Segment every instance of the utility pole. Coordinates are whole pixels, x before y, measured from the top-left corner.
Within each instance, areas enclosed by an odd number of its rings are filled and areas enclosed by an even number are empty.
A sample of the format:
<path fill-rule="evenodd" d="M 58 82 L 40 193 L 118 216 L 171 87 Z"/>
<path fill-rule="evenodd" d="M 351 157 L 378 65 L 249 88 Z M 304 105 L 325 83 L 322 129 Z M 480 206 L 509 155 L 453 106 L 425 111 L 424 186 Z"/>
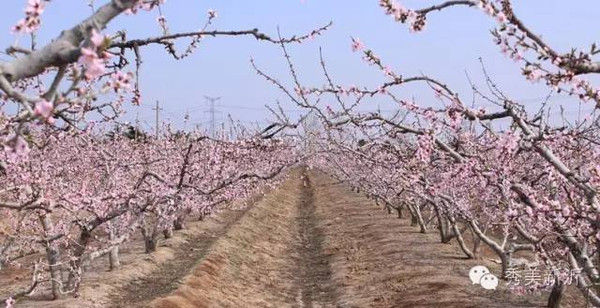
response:
<path fill-rule="evenodd" d="M 135 140 L 138 140 L 138 133 L 140 129 L 139 124 L 139 112 L 136 112 L 135 125 Z"/>
<path fill-rule="evenodd" d="M 156 138 L 160 137 L 159 136 L 159 112 L 163 109 L 159 107 L 159 102 L 157 99 L 156 103 L 156 107 L 152 109 L 155 110 L 155 130 Z"/>
<path fill-rule="evenodd" d="M 184 117 L 184 122 L 183 131 L 186 131 L 186 128 L 190 118 L 189 110 L 187 109 L 186 109 Z"/>
<path fill-rule="evenodd" d="M 215 106 L 215 102 L 221 99 L 221 97 L 211 97 L 204 95 L 205 98 L 210 104 L 209 110 L 204 112 L 211 114 L 210 115 L 210 132 L 212 137 L 214 138 L 216 133 L 215 113 L 217 113 L 220 111 L 216 111 Z"/>

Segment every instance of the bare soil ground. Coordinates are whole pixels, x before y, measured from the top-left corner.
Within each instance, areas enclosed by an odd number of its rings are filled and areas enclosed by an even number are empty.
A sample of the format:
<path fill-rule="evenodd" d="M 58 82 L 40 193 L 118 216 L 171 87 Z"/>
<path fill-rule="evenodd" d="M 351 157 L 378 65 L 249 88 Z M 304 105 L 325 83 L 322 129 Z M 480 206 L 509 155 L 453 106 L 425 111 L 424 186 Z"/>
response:
<path fill-rule="evenodd" d="M 330 282 L 331 273 L 329 257 L 322 253 L 321 242 L 323 238 L 316 226 L 315 205 L 309 183 L 305 187 L 297 173 L 272 193 L 266 196 L 243 216 L 236 225 L 232 226 L 227 236 L 215 243 L 205 259 L 191 273 L 180 288 L 167 297 L 158 299 L 152 303 L 154 307 L 335 307 L 336 297 Z"/>
<path fill-rule="evenodd" d="M 318 172 L 311 172 L 307 183 L 300 179 L 300 174 L 291 175 L 291 179 L 253 208 L 230 231 L 229 236 L 214 245 L 204 261 L 184 280 L 184 284 L 169 296 L 153 301 L 153 307 L 422 307 L 545 307 L 546 295 L 514 296 L 502 285 L 496 290 L 486 290 L 478 285 L 472 285 L 468 277 L 469 268 L 476 265 L 485 265 L 497 274 L 501 271 L 496 264 L 479 260 L 464 260 L 456 244 L 441 244 L 436 233 L 422 234 L 406 220 L 400 220 L 376 207 L 371 201 Z M 573 292 L 569 292 L 563 307 L 581 307 L 581 303 Z"/>
<path fill-rule="evenodd" d="M 246 210 L 240 208 L 240 204 L 234 204 L 211 216 L 206 218 L 202 221 L 187 221 L 185 230 L 175 232 L 173 238 L 161 241 L 156 252 L 149 254 L 145 254 L 143 241 L 138 234 L 133 241 L 121 245 L 120 252 L 121 268 L 114 271 L 108 271 L 108 261 L 106 257 L 95 260 L 90 267 L 86 268 L 80 293 L 77 297 L 67 296 L 59 300 L 49 301 L 48 290 L 44 289 L 38 290 L 32 295 L 25 299 L 18 302 L 16 307 L 48 307 L 52 308 L 79 307 L 146 307 L 149 301 L 158 296 L 165 296 L 178 287 L 181 278 L 185 276 L 205 254 L 210 246 L 218 239 L 225 235 L 229 227 L 243 215 Z M 0 292 L 10 294 L 25 288 L 31 275 L 28 269 L 4 269 L 0 274 Z"/>
<path fill-rule="evenodd" d="M 434 231 L 427 234 L 420 233 L 418 227 L 410 226 L 410 219 L 399 219 L 375 206 L 373 202 L 320 174 L 312 174 L 314 186 L 318 188 L 315 193 L 315 201 L 318 205 L 317 213 L 325 236 L 323 250 L 332 255 L 333 282 L 339 292 L 337 303 L 339 307 L 545 307 L 547 294 L 539 295 L 516 296 L 507 290 L 504 282 L 495 290 L 485 290 L 481 286 L 471 284 L 468 275 L 470 268 L 477 265 L 485 265 L 493 273 L 500 274 L 500 269 L 497 264 L 480 260 L 465 260 L 454 240 L 448 244 L 440 243 L 438 234 Z M 568 292 L 563 307 L 582 307 L 576 292 Z"/>
<path fill-rule="evenodd" d="M 468 277 L 469 268 L 476 265 L 485 265 L 494 273 L 501 272 L 497 264 L 480 260 L 464 260 L 456 243 L 442 244 L 435 232 L 421 235 L 417 227 L 411 227 L 409 219 L 399 219 L 383 210 L 362 195 L 352 192 L 345 186 L 318 172 L 309 172 L 308 181 L 301 178 L 301 170 L 293 171 L 288 180 L 258 201 L 245 212 L 232 211 L 193 226 L 197 231 L 175 236 L 181 238 L 181 243 L 156 265 L 117 287 L 109 288 L 103 285 L 114 283 L 109 276 L 94 280 L 99 296 L 94 297 L 92 292 L 79 299 L 70 299 L 68 307 L 330 307 L 343 308 L 366 307 L 544 307 L 547 294 L 519 296 L 509 293 L 504 282 L 495 290 L 486 290 L 478 285 L 472 285 Z M 563 307 L 585 307 L 577 293 L 570 290 L 563 301 Z M 128 267 L 144 261 L 133 261 L 122 268 L 128 272 Z M 102 274 L 116 276 L 119 272 Z"/>
<path fill-rule="evenodd" d="M 148 275 L 136 279 L 111 294 L 112 300 L 108 307 L 147 307 L 150 301 L 154 298 L 167 295 L 176 289 L 181 282 L 181 278 L 185 277 L 196 264 L 200 260 L 204 257 L 209 248 L 216 240 L 225 235 L 229 227 L 235 223 L 245 212 L 241 210 L 232 210 L 217 218 L 214 218 L 204 226 L 204 232 L 190 238 L 177 248 L 172 259 L 166 262 L 166 265 L 159 267 Z"/>

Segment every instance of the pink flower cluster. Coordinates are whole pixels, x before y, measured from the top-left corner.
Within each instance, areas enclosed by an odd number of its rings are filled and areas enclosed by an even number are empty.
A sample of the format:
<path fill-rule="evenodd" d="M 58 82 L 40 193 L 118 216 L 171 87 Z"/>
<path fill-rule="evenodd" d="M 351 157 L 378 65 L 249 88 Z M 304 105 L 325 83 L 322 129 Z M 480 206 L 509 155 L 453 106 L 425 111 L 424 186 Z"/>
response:
<path fill-rule="evenodd" d="M 393 16 L 396 21 L 403 23 L 410 23 L 410 32 L 417 32 L 421 31 L 425 28 L 426 22 L 425 16 L 422 14 L 420 14 L 415 11 L 408 9 L 392 0 L 380 0 L 379 5 L 384 9 L 386 14 Z"/>
<path fill-rule="evenodd" d="M 137 14 L 138 11 L 142 10 L 146 11 L 150 11 L 154 9 L 156 7 L 166 2 L 166 0 L 156 0 L 150 1 L 138 0 L 136 4 L 131 8 L 125 11 L 125 14 Z"/>
<path fill-rule="evenodd" d="M 134 89 L 131 80 L 133 77 L 133 73 L 130 72 L 124 73 L 121 71 L 116 71 L 115 73 L 111 74 L 110 79 L 105 85 L 104 89 L 112 89 L 115 93 L 128 92 Z"/>
<path fill-rule="evenodd" d="M 355 52 L 362 51 L 364 48 L 365 47 L 363 43 L 357 38 L 352 38 L 352 43 L 351 48 L 353 52 Z"/>
<path fill-rule="evenodd" d="M 100 34 L 94 29 L 92 29 L 90 40 L 89 39 L 90 44 L 86 47 L 81 47 L 81 55 L 78 61 L 78 63 L 82 65 L 85 70 L 85 76 L 88 80 L 92 80 L 104 74 L 105 70 L 105 60 L 109 58 L 110 54 L 107 53 L 102 50 L 106 37 Z M 102 56 L 97 55 L 101 53 Z"/>
<path fill-rule="evenodd" d="M 166 18 L 164 15 L 161 15 L 157 17 L 157 21 L 159 25 L 163 32 L 163 34 L 167 34 L 168 32 L 168 28 Z"/>
<path fill-rule="evenodd" d="M 16 136 L 12 135 L 5 138 L 4 143 L 3 141 L 4 147 L 4 152 L 6 153 L 8 161 L 18 161 L 27 159 L 30 150 L 28 142 L 21 136 Z"/>
<path fill-rule="evenodd" d="M 508 22 L 508 19 L 506 15 L 501 11 L 496 8 L 490 1 L 481 0 L 477 3 L 477 7 L 483 11 L 486 14 L 490 16 L 495 17 L 498 23 L 504 24 Z"/>
<path fill-rule="evenodd" d="M 15 300 L 12 298 L 8 298 L 7 300 L 6 298 L 5 305 L 6 303 L 6 308 L 13 308 L 15 303 Z"/>
<path fill-rule="evenodd" d="M 40 117 L 50 124 L 54 123 L 54 119 L 51 117 L 53 112 L 54 107 L 52 103 L 46 100 L 42 100 L 38 102 L 37 102 L 35 106 L 34 111 L 35 115 Z"/>
<path fill-rule="evenodd" d="M 25 11 L 25 18 L 21 19 L 11 30 L 15 33 L 31 33 L 39 29 L 41 22 L 40 18 L 45 8 L 45 3 L 49 0 L 28 0 L 27 5 Z"/>

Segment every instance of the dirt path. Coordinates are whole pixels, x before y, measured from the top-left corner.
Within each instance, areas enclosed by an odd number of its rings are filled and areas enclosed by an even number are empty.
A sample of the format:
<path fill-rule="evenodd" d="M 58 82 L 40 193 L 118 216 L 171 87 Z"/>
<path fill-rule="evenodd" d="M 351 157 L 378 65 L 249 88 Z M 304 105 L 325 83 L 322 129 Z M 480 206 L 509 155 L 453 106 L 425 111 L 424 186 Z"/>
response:
<path fill-rule="evenodd" d="M 211 245 L 219 238 L 225 235 L 231 225 L 238 221 L 246 211 L 240 210 L 230 210 L 226 215 L 220 216 L 217 223 L 213 223 L 207 226 L 205 232 L 199 236 L 194 236 L 192 239 L 188 237 L 187 241 L 176 250 L 173 260 L 169 261 L 168 266 L 164 266 L 149 275 L 133 281 L 112 296 L 113 300 L 109 307 L 146 307 L 155 298 L 167 295 L 178 288 L 181 283 L 181 279 L 186 276 L 199 260 L 203 258 Z"/>
<path fill-rule="evenodd" d="M 317 226 L 316 207 L 314 200 L 314 190 L 310 178 L 306 177 L 302 182 L 302 194 L 298 204 L 299 216 L 298 214 L 299 234 L 300 239 L 299 243 L 300 259 L 296 262 L 299 268 L 298 281 L 299 279 L 299 294 L 301 298 L 302 307 L 310 308 L 322 306 L 334 306 L 335 298 L 335 293 L 330 282 L 331 274 L 330 261 L 328 257 L 323 254 L 323 235 L 321 231 Z"/>
<path fill-rule="evenodd" d="M 324 255 L 321 248 L 323 237 L 317 227 L 312 187 L 300 180 L 300 174 L 296 171 L 288 180 L 253 206 L 229 231 L 227 235 L 215 243 L 206 257 L 184 280 L 184 284 L 169 296 L 157 300 L 152 304 L 156 307 L 331 307 L 336 303 L 335 293 L 329 280 L 331 273 L 329 257 Z"/>
<path fill-rule="evenodd" d="M 348 308 L 359 307 L 544 307 L 545 295 L 518 297 L 508 292 L 503 284 L 497 290 L 486 290 L 469 282 L 468 270 L 475 265 L 487 265 L 494 274 L 499 272 L 497 265 L 482 261 L 464 260 L 455 244 L 442 244 L 435 233 L 422 234 L 405 219 L 400 219 L 383 211 L 363 196 L 352 192 L 345 186 L 318 172 L 310 172 L 307 180 L 302 179 L 300 170 L 290 174 L 290 179 L 259 201 L 234 223 L 228 227 L 226 232 L 203 250 L 188 256 L 183 252 L 178 257 L 183 259 L 166 267 L 116 296 L 113 307 L 309 307 L 313 308 L 326 307 Z M 568 295 L 564 307 L 581 307 L 572 303 L 575 299 Z"/>

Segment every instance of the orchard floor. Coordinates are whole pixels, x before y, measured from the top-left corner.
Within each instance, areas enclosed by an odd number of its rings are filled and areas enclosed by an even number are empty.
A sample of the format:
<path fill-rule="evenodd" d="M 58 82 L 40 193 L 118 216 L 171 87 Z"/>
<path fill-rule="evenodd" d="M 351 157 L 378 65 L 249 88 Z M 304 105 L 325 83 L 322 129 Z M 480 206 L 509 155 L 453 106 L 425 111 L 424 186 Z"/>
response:
<path fill-rule="evenodd" d="M 494 273 L 499 273 L 498 265 L 484 260 L 464 260 L 456 243 L 441 244 L 435 231 L 424 235 L 406 219 L 399 219 L 376 206 L 362 195 L 352 192 L 345 186 L 318 172 L 309 172 L 308 180 L 301 180 L 300 171 L 295 171 L 286 182 L 263 197 L 246 211 L 229 211 L 192 227 L 204 231 L 187 233 L 185 239 L 162 265 L 117 288 L 112 288 L 103 298 L 95 298 L 88 294 L 79 299 L 71 299 L 56 307 L 301 307 L 309 308 L 328 307 L 348 308 L 353 307 L 544 307 L 547 294 L 516 296 L 507 291 L 504 282 L 495 290 L 486 290 L 469 282 L 468 271 L 474 265 L 486 265 Z M 576 290 L 569 290 L 563 300 L 563 307 L 586 307 Z M 97 290 L 108 290 L 100 285 L 111 283 L 96 279 Z M 123 271 L 127 271 L 130 265 L 123 265 Z M 23 302 L 24 307 L 34 302 Z"/>

